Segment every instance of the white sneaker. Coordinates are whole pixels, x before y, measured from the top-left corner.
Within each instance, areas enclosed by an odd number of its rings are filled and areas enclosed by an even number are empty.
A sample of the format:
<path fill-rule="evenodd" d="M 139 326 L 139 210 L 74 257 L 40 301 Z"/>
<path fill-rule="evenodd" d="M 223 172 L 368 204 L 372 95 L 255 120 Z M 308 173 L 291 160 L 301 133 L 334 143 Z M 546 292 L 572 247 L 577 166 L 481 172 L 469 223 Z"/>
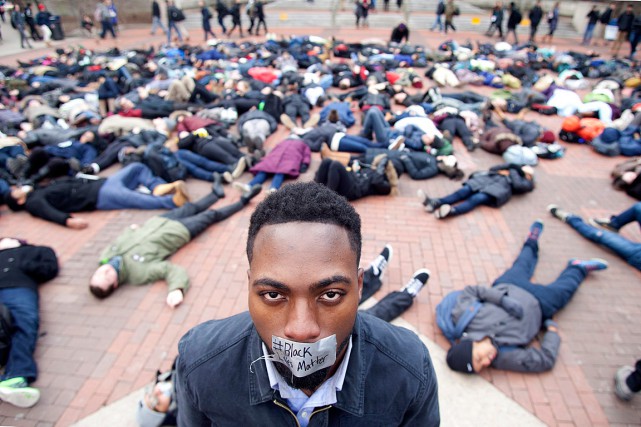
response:
<path fill-rule="evenodd" d="M 40 400 L 40 391 L 37 389 L 29 386 L 23 378 L 14 378 L 0 382 L 0 400 L 4 401 L 20 408 L 28 408 L 33 406 Z"/>
<path fill-rule="evenodd" d="M 374 274 L 379 278 L 387 267 L 392 257 L 393 251 L 391 244 L 387 244 L 379 255 L 374 259 L 370 265 L 373 270 Z"/>
<path fill-rule="evenodd" d="M 233 187 L 238 190 L 242 193 L 246 193 L 250 191 L 251 187 L 247 184 L 237 181 L 236 181 L 232 183 L 232 185 Z"/>

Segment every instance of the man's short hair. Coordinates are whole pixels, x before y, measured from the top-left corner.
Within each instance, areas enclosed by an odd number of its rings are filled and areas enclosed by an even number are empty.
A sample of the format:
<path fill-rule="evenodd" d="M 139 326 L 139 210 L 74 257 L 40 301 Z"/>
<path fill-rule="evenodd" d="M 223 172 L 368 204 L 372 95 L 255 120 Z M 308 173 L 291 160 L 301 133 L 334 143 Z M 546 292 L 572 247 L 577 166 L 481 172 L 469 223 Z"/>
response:
<path fill-rule="evenodd" d="M 111 284 L 107 289 L 98 286 L 92 285 L 89 286 L 89 289 L 92 294 L 99 299 L 104 299 L 111 295 L 114 291 L 115 289 L 115 285 Z"/>
<path fill-rule="evenodd" d="M 301 182 L 287 185 L 278 191 L 265 198 L 256 208 L 251 217 L 247 241 L 246 251 L 249 262 L 252 262 L 254 242 L 259 231 L 263 226 L 296 222 L 307 222 L 333 224 L 343 228 L 347 231 L 350 245 L 356 256 L 357 266 L 360 262 L 360 258 L 362 242 L 360 217 L 351 204 L 342 196 L 323 185 L 313 182 Z"/>
<path fill-rule="evenodd" d="M 5 193 L 4 198 L 4 202 L 11 210 L 15 212 L 24 210 L 25 208 L 25 204 L 20 204 L 12 195 L 10 190 L 9 192 Z"/>

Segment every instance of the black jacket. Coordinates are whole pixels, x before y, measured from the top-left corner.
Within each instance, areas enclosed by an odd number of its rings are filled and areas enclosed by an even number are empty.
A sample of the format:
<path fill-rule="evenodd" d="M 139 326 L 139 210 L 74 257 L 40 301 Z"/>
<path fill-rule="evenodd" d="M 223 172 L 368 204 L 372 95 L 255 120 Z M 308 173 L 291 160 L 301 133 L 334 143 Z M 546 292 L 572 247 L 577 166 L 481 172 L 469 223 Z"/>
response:
<path fill-rule="evenodd" d="M 510 15 L 508 19 L 507 28 L 510 29 L 514 29 L 518 26 L 522 19 L 522 15 L 519 9 L 515 7 L 515 8 L 510 11 Z"/>
<path fill-rule="evenodd" d="M 72 216 L 68 214 L 74 212 L 91 211 L 95 210 L 98 199 L 98 194 L 100 189 L 104 183 L 106 179 L 91 180 L 69 177 L 53 181 L 48 186 L 36 189 L 30 193 L 25 204 L 25 209 L 34 216 L 62 225 L 66 225 L 66 220 Z"/>
<path fill-rule="evenodd" d="M 531 22 L 532 27 L 533 26 L 538 26 L 543 16 L 543 12 L 540 6 L 534 6 L 530 11 L 528 16 Z"/>
<path fill-rule="evenodd" d="M 37 290 L 38 285 L 47 281 L 53 278 L 57 275 L 59 270 L 57 258 L 55 252 L 49 247 L 44 246 L 22 245 L 21 247 L 0 250 L 0 288 L 28 288 Z"/>
<path fill-rule="evenodd" d="M 619 31 L 626 32 L 630 32 L 632 28 L 632 24 L 635 17 L 636 16 L 632 13 L 624 12 L 618 19 L 618 27 Z"/>
<path fill-rule="evenodd" d="M 160 9 L 158 2 L 154 0 L 152 3 L 152 17 L 156 17 L 160 18 L 161 14 Z"/>

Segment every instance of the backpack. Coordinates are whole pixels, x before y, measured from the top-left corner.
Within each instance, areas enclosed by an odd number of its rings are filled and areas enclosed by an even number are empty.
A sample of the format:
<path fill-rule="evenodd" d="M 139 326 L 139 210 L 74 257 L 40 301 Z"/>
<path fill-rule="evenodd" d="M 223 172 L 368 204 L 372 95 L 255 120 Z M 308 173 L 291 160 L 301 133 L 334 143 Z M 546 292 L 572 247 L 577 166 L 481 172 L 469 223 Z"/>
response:
<path fill-rule="evenodd" d="M 520 11 L 519 10 L 515 10 L 517 11 L 514 11 L 514 21 L 517 25 L 518 24 L 522 21 L 522 15 Z"/>
<path fill-rule="evenodd" d="M 174 7 L 172 8 L 171 8 L 169 13 L 172 21 L 176 22 L 180 22 L 185 20 L 186 19 L 184 14 L 183 11 L 175 7 Z"/>
<path fill-rule="evenodd" d="M 8 308 L 4 304 L 0 303 L 0 367 L 5 366 L 8 360 L 11 344 L 11 339 L 13 327 L 12 322 L 11 316 Z"/>
<path fill-rule="evenodd" d="M 154 175 L 158 176 L 168 182 L 174 182 L 180 180 L 184 180 L 187 176 L 188 172 L 185 166 L 179 162 L 174 153 L 166 147 L 162 145 L 151 145 L 146 150 L 142 161 L 153 171 Z"/>

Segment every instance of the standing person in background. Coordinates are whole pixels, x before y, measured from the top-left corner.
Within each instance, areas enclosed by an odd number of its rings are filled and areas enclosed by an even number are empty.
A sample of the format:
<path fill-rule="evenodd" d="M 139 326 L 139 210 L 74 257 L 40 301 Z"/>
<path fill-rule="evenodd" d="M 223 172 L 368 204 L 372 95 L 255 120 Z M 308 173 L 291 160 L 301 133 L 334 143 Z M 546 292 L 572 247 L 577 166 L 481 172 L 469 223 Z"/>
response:
<path fill-rule="evenodd" d="M 550 43 L 552 42 L 554 32 L 555 32 L 558 25 L 559 15 L 559 2 L 556 2 L 553 9 L 547 13 L 547 20 L 549 28 L 548 34 L 542 38 L 542 42 L 546 41 Z"/>
<path fill-rule="evenodd" d="M 227 34 L 227 30 L 224 24 L 224 18 L 228 15 L 230 14 L 229 10 L 222 0 L 216 0 L 216 4 L 215 8 L 217 13 L 217 18 L 218 22 L 222 29 L 223 34 Z"/>
<path fill-rule="evenodd" d="M 445 8 L 445 29 L 444 31 L 447 35 L 448 27 L 455 31 L 457 30 L 453 24 L 453 16 L 459 15 L 460 11 L 458 7 L 454 4 L 454 0 L 447 0 L 447 4 Z"/>
<path fill-rule="evenodd" d="M 118 23 L 118 15 L 117 10 L 112 0 L 105 0 L 108 8 L 109 14 L 111 21 L 111 23 L 115 33 L 118 34 L 119 30 Z"/>
<path fill-rule="evenodd" d="M 264 0 L 256 0 L 255 4 L 256 12 L 256 16 L 258 20 L 258 22 L 256 26 L 256 30 L 255 35 L 258 35 L 261 23 L 264 29 L 264 34 L 267 34 L 268 31 L 265 19 L 264 4 Z"/>
<path fill-rule="evenodd" d="M 190 37 L 189 32 L 184 23 L 186 20 L 186 18 L 182 9 L 181 2 L 181 0 L 174 0 L 175 5 L 180 12 L 180 14 L 179 18 L 176 22 L 176 27 L 180 30 L 181 34 L 185 37 L 185 41 L 188 42 L 190 41 Z"/>
<path fill-rule="evenodd" d="M 168 21 L 167 42 L 169 45 L 171 42 L 171 35 L 172 29 L 175 30 L 177 40 L 182 42 L 183 38 L 180 30 L 177 25 L 178 21 L 177 21 L 181 16 L 185 17 L 181 10 L 177 8 L 172 0 L 167 0 L 167 17 Z"/>
<path fill-rule="evenodd" d="M 199 5 L 201 8 L 202 26 L 204 34 L 204 39 L 206 42 L 210 34 L 212 38 L 216 38 L 215 34 L 212 30 L 210 21 L 213 16 L 210 10 L 205 4 L 203 0 L 199 0 Z"/>
<path fill-rule="evenodd" d="M 641 15 L 636 15 L 633 21 L 632 26 L 630 40 L 631 49 L 629 59 L 634 61 L 634 57 L 638 43 L 641 41 Z"/>
<path fill-rule="evenodd" d="M 405 23 L 401 23 L 393 29 L 391 34 L 390 41 L 400 44 L 405 40 L 406 43 L 409 43 L 409 37 L 410 33 L 409 29 Z"/>
<path fill-rule="evenodd" d="M 403 2 L 403 0 L 398 0 L 396 1 L 397 5 L 397 9 L 400 10 L 402 6 Z"/>
<path fill-rule="evenodd" d="M 630 31 L 631 31 L 633 22 L 635 17 L 633 12 L 633 8 L 631 4 L 626 5 L 626 11 L 617 18 L 618 29 L 618 33 L 617 38 L 612 47 L 612 54 L 614 58 L 616 58 L 623 42 L 629 40 Z"/>
<path fill-rule="evenodd" d="M 433 25 L 429 30 L 434 31 L 438 25 L 439 32 L 443 32 L 443 24 L 442 17 L 445 11 L 445 5 L 444 0 L 439 0 L 436 11 L 436 19 Z"/>
<path fill-rule="evenodd" d="M 42 38 L 37 30 L 33 12 L 31 8 L 31 3 L 26 3 L 24 10 L 25 22 L 29 26 L 29 30 L 31 35 L 31 38 L 35 41 L 41 40 Z"/>
<path fill-rule="evenodd" d="M 251 35 L 254 27 L 256 23 L 256 19 L 257 17 L 256 15 L 255 0 L 248 0 L 248 2 L 246 8 L 246 13 L 250 21 L 250 24 L 248 29 L 248 33 Z"/>
<path fill-rule="evenodd" d="M 511 33 L 513 34 L 514 38 L 514 44 L 518 44 L 518 37 L 516 31 L 517 28 L 522 19 L 522 15 L 520 11 L 514 2 L 510 2 L 510 15 L 508 19 L 506 37 Z"/>
<path fill-rule="evenodd" d="M 497 29 L 498 30 L 500 39 L 503 40 L 503 35 L 502 24 L 504 13 L 502 3 L 498 1 L 493 9 L 491 17 L 491 22 L 486 34 L 488 37 L 492 37 Z"/>
<path fill-rule="evenodd" d="M 34 48 L 30 43 L 28 38 L 25 32 L 25 16 L 21 10 L 20 5 L 16 4 L 13 11 L 11 15 L 11 22 L 13 27 L 18 31 L 20 35 L 20 39 L 21 47 L 25 49 L 25 45 L 30 48 Z"/>
<path fill-rule="evenodd" d="M 168 31 L 164 24 L 162 23 L 161 18 L 161 12 L 159 4 L 157 0 L 152 0 L 152 22 L 151 35 L 155 35 L 156 30 L 158 27 L 162 29 L 166 36 Z"/>
<path fill-rule="evenodd" d="M 111 33 L 113 38 L 116 39 L 116 34 L 113 26 L 107 2 L 110 0 L 105 0 L 98 3 L 95 14 L 95 18 L 100 21 L 102 28 L 100 38 L 103 39 L 106 37 L 107 32 Z"/>
<path fill-rule="evenodd" d="M 367 22 L 369 7 L 370 7 L 369 0 L 357 0 L 355 8 L 356 24 L 357 29 L 361 21 L 361 19 L 363 23 L 363 27 L 369 27 L 368 20 Z"/>
<path fill-rule="evenodd" d="M 596 5 L 594 5 L 590 11 L 586 16 L 588 20 L 581 45 L 589 45 L 593 35 L 593 33 L 600 16 Z"/>
<path fill-rule="evenodd" d="M 602 25 L 604 39 L 604 43 L 603 46 L 607 46 L 608 45 L 608 41 L 605 37 L 605 29 L 609 24 L 612 19 L 614 11 L 617 5 L 613 2 L 602 12 L 599 20 Z"/>
<path fill-rule="evenodd" d="M 94 24 L 93 20 L 90 15 L 85 13 L 81 19 L 81 27 L 83 31 L 87 37 L 93 37 L 94 35 L 93 30 Z"/>
<path fill-rule="evenodd" d="M 538 30 L 538 27 L 542 19 L 543 15 L 543 11 L 541 7 L 541 0 L 537 0 L 536 5 L 529 11 L 528 17 L 530 21 L 530 36 L 529 40 L 531 43 L 535 43 L 536 34 Z"/>
<path fill-rule="evenodd" d="M 233 25 L 227 34 L 229 37 L 234 30 L 234 29 L 238 28 L 241 38 L 244 37 L 242 29 L 241 12 L 240 10 L 241 6 L 241 0 L 235 0 L 233 5 L 230 11 L 232 18 L 232 23 Z"/>
<path fill-rule="evenodd" d="M 51 47 L 52 46 L 50 41 L 52 34 L 49 24 L 51 16 L 51 13 L 47 10 L 45 5 L 41 3 L 38 6 L 39 12 L 35 15 L 36 23 L 40 28 L 44 41 L 47 47 Z"/>

